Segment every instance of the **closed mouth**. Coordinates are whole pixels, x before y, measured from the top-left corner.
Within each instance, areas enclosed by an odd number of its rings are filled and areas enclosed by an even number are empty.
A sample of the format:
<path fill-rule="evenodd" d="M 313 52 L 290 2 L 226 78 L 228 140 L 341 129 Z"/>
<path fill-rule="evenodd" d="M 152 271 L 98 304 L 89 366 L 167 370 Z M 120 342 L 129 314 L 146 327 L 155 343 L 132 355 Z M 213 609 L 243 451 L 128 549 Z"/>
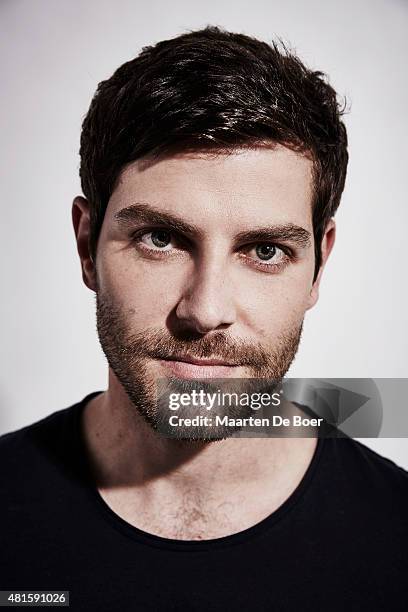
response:
<path fill-rule="evenodd" d="M 188 363 L 193 365 L 202 366 L 226 366 L 230 367 L 234 366 L 238 366 L 240 364 L 230 362 L 220 359 L 216 359 L 212 358 L 206 359 L 196 358 L 188 356 L 173 356 L 175 355 L 163 358 L 160 358 L 167 361 L 175 361 Z"/>

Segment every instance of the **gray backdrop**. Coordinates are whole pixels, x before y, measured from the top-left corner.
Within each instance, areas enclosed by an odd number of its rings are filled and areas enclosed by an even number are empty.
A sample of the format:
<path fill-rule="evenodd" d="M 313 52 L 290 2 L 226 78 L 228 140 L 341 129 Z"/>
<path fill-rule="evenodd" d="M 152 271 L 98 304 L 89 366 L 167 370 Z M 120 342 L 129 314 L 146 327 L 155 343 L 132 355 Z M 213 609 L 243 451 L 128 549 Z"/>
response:
<path fill-rule="evenodd" d="M 402 0 L 298 0 L 233 0 L 208 0 L 204 3 L 185 0 L 150 0 L 146 2 L 130 0 L 1 0 L 0 7 L 1 81 L 2 89 L 1 137 L 2 143 L 0 170 L 2 174 L 1 231 L 2 298 L 0 302 L 2 323 L 0 401 L 0 433 L 23 426 L 81 399 L 88 392 L 106 387 L 106 365 L 96 337 L 93 294 L 82 285 L 70 215 L 72 197 L 80 192 L 78 176 L 80 124 L 98 82 L 111 74 L 122 63 L 137 54 L 140 47 L 211 23 L 268 40 L 278 35 L 291 44 L 311 67 L 327 72 L 334 87 L 348 99 L 352 111 L 346 118 L 349 133 L 351 161 L 345 194 L 337 216 L 338 238 L 322 284 L 320 302 L 307 316 L 302 346 L 289 374 L 298 377 L 408 377 L 407 350 L 407 265 L 405 235 L 408 225 L 406 149 L 407 135 L 407 78 L 406 74 L 408 3 Z M 408 445 L 405 439 L 363 440 L 378 451 L 408 469 Z"/>

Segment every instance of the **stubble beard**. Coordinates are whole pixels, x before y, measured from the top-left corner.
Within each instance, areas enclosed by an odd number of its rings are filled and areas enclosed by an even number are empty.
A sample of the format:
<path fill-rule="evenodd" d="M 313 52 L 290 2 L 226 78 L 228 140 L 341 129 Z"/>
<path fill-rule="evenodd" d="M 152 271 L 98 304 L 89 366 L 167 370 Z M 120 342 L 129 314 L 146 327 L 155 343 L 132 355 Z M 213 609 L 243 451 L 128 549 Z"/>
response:
<path fill-rule="evenodd" d="M 209 380 L 183 380 L 172 377 L 156 380 L 148 370 L 148 359 L 159 359 L 188 353 L 196 358 L 207 358 L 214 357 L 245 366 L 247 377 L 244 381 L 223 379 L 228 391 L 234 390 L 244 392 L 252 390 L 273 392 L 288 370 L 298 350 L 303 326 L 303 319 L 280 335 L 272 350 L 267 350 L 260 344 L 249 343 L 231 337 L 223 332 L 213 332 L 208 336 L 185 331 L 173 334 L 166 330 L 148 328 L 135 333 L 129 330 L 124 309 L 116 304 L 111 295 L 96 291 L 96 315 L 99 340 L 110 367 L 137 411 L 153 430 L 163 435 L 190 443 L 223 440 L 239 432 L 239 427 L 224 425 L 209 428 L 204 426 L 190 427 L 170 427 L 168 419 L 170 414 L 168 400 L 170 392 L 187 393 L 195 389 L 213 391 L 221 385 L 214 386 Z M 250 406 L 217 407 L 217 415 L 244 419 L 254 413 Z M 190 418 L 198 414 L 197 407 L 192 414 L 191 408 L 178 410 L 178 416 Z"/>

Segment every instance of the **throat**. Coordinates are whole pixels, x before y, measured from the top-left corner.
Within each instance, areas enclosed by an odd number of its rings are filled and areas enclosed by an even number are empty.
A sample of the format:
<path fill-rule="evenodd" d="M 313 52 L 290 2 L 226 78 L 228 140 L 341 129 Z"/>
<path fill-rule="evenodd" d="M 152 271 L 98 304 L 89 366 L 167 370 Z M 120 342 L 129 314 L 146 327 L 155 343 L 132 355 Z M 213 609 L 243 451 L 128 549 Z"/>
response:
<path fill-rule="evenodd" d="M 136 487 L 118 487 L 100 488 L 99 493 L 107 505 L 119 516 L 131 525 L 147 533 L 165 538 L 179 540 L 209 540 L 229 536 L 243 531 L 257 524 L 272 514 L 284 503 L 288 500 L 300 484 L 311 462 L 317 441 L 310 438 L 303 447 L 304 454 L 294 458 L 290 469 L 282 465 L 272 475 L 267 472 L 263 478 L 250 481 L 236 481 L 232 484 L 225 481 L 225 486 L 219 487 L 220 483 L 215 483 L 211 486 L 184 487 L 171 485 L 166 478 Z"/>
<path fill-rule="evenodd" d="M 158 439 L 150 430 L 136 429 L 136 440 L 129 439 L 129 422 L 124 420 L 124 411 L 120 411 L 121 418 L 115 419 L 109 412 L 104 418 L 104 412 L 93 403 L 85 413 L 84 432 L 88 460 L 94 486 L 109 509 L 130 525 L 146 533 L 173 540 L 210 540 L 239 533 L 257 524 L 275 512 L 294 492 L 300 484 L 315 454 L 317 438 L 229 439 L 200 449 L 176 447 L 171 441 Z"/>
<path fill-rule="evenodd" d="M 259 515 L 250 517 L 245 513 L 237 512 L 236 506 L 245 503 L 244 497 L 239 495 L 233 500 L 218 503 L 214 500 L 203 500 L 201 495 L 186 494 L 170 499 L 162 498 L 157 500 L 156 496 L 135 494 L 135 492 L 115 489 L 109 490 L 100 489 L 99 493 L 106 504 L 119 516 L 132 526 L 147 533 L 168 539 L 181 540 L 209 540 L 233 534 L 243 530 L 264 517 Z"/>

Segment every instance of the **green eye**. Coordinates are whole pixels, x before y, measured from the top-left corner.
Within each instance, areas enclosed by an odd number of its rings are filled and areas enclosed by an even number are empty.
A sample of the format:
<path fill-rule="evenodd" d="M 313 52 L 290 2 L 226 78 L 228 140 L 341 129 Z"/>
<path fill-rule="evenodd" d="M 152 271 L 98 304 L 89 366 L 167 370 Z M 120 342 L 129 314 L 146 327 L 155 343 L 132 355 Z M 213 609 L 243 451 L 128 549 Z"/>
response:
<path fill-rule="evenodd" d="M 273 244 L 259 244 L 261 245 L 257 245 L 255 251 L 256 251 L 256 255 L 262 260 L 266 261 L 272 259 L 276 254 L 277 249 L 276 248 Z"/>
<path fill-rule="evenodd" d="M 157 247 L 159 248 L 163 248 L 169 245 L 171 241 L 171 233 L 168 231 L 159 229 L 151 232 L 150 235 L 151 242 Z"/>
<path fill-rule="evenodd" d="M 245 247 L 243 255 L 248 263 L 250 263 L 256 268 L 273 273 L 283 270 L 291 260 L 290 255 L 282 248 L 270 242 L 261 242 L 259 243 L 254 243 L 246 248 Z"/>

